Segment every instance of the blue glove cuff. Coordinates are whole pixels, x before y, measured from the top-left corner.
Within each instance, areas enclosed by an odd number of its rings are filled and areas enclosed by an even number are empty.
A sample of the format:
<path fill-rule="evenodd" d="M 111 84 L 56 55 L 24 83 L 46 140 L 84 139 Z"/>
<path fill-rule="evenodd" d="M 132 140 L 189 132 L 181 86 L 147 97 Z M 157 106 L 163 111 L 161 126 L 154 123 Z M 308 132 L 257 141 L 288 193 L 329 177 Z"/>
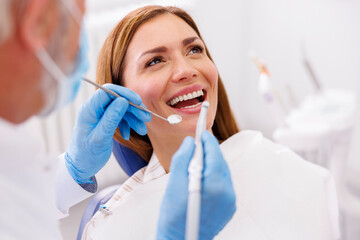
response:
<path fill-rule="evenodd" d="M 72 163 L 72 160 L 68 153 L 66 151 L 65 156 L 65 164 L 67 168 L 69 173 L 76 182 L 81 185 L 82 184 L 94 184 L 93 178 L 94 179 L 95 179 L 93 176 L 89 177 L 83 177 L 79 175 L 81 175 L 81 171 L 76 168 Z"/>
<path fill-rule="evenodd" d="M 89 183 L 79 184 L 83 189 L 91 193 L 95 193 L 97 190 L 97 186 L 98 186 L 96 178 L 93 176 L 92 178 L 91 176 L 91 181 L 93 181 L 93 184 Z"/>

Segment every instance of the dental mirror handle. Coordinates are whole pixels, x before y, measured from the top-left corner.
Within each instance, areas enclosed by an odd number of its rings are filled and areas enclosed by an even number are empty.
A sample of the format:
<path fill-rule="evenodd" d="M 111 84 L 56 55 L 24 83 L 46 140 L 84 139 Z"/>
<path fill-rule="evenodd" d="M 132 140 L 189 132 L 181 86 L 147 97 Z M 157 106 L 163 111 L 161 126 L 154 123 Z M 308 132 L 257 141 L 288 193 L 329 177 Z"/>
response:
<path fill-rule="evenodd" d="M 84 81 L 89 83 L 99 88 L 112 95 L 116 97 L 121 97 L 120 95 L 115 92 L 100 85 L 96 83 L 85 78 L 83 78 Z M 130 101 L 128 101 L 130 105 L 131 105 L 139 109 L 154 115 L 168 122 L 169 122 L 168 119 L 165 118 L 147 109 L 142 106 L 138 105 L 135 104 Z"/>

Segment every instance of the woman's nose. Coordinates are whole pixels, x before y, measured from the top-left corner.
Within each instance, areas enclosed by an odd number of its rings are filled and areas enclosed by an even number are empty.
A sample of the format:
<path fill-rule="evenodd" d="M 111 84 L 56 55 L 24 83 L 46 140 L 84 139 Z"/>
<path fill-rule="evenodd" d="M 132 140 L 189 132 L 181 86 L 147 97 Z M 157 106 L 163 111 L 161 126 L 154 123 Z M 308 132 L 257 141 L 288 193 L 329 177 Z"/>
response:
<path fill-rule="evenodd" d="M 196 68 L 189 63 L 188 60 L 184 59 L 177 59 L 175 63 L 173 68 L 172 79 L 173 82 L 179 82 L 192 80 L 197 78 L 199 74 L 199 73 Z"/>

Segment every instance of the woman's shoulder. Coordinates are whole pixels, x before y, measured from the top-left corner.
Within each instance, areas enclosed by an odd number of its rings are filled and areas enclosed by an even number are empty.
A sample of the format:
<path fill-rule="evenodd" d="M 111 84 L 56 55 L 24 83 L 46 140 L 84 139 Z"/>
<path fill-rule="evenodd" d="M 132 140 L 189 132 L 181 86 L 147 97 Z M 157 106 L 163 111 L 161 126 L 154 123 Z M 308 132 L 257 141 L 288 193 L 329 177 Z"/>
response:
<path fill-rule="evenodd" d="M 244 130 L 234 135 L 222 143 L 220 147 L 226 160 L 230 166 L 241 164 L 258 166 L 258 168 L 269 165 L 271 169 L 292 172 L 296 172 L 296 174 L 308 174 L 320 177 L 328 177 L 329 171 L 322 167 L 305 160 L 290 149 L 280 144 L 274 142 L 264 137 L 262 133 L 258 131 L 248 130 Z"/>

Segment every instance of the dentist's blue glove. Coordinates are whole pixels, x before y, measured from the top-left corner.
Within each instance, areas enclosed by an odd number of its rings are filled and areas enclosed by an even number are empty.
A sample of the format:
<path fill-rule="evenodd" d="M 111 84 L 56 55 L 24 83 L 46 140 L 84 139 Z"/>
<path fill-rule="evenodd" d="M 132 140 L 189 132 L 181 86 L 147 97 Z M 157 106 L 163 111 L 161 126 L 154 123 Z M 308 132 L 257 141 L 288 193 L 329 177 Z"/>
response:
<path fill-rule="evenodd" d="M 121 96 L 117 98 L 100 89 L 95 92 L 81 107 L 78 112 L 70 145 L 65 154 L 66 165 L 70 175 L 74 178 L 77 183 L 82 184 L 93 183 L 93 177 L 106 163 L 110 157 L 113 147 L 112 138 L 118 126 L 121 134 L 124 139 L 129 139 L 131 128 L 141 135 L 145 135 L 147 131 L 145 123 L 151 121 L 151 115 L 130 105 L 127 100 L 139 105 L 142 103 L 141 98 L 134 92 L 127 88 L 112 84 L 105 84 L 104 87 L 113 90 Z"/>
<path fill-rule="evenodd" d="M 204 152 L 204 165 L 202 185 L 202 189 L 199 240 L 213 239 L 224 227 L 229 222 L 236 210 L 236 200 L 229 170 L 220 150 L 218 142 L 209 132 L 205 131 L 202 135 L 202 139 Z M 188 167 L 194 151 L 195 146 L 193 138 L 187 137 L 177 152 L 173 155 L 170 171 L 169 181 L 167 187 L 161 206 L 158 225 L 157 240 L 173 239 L 171 240 L 185 239 L 185 231 L 188 193 Z"/>

